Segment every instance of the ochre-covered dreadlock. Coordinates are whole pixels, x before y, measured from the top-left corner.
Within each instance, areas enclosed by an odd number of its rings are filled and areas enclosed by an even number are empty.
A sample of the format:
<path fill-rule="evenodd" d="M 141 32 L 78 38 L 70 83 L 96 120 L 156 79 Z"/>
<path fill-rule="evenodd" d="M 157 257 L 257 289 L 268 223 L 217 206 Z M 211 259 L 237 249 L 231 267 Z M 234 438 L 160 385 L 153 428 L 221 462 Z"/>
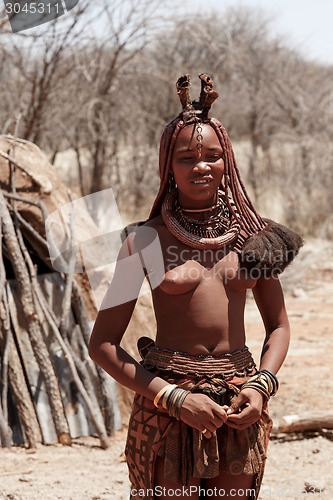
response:
<path fill-rule="evenodd" d="M 207 115 L 218 94 L 213 88 L 213 80 L 207 75 L 202 73 L 199 77 L 201 81 L 201 92 L 199 101 L 190 102 L 189 93 L 190 80 L 189 75 L 182 76 L 177 82 L 177 90 L 184 110 L 166 126 L 161 138 L 159 155 L 160 187 L 149 216 L 148 221 L 161 213 L 161 206 L 167 193 L 175 187 L 173 178 L 170 174 L 174 148 L 179 133 L 186 126 L 199 122 L 209 124 L 215 131 L 222 147 L 225 170 L 222 183 L 220 187 L 224 192 L 224 200 L 232 214 L 236 216 L 235 212 L 230 202 L 229 195 L 234 202 L 237 210 L 237 216 L 245 238 L 260 231 L 266 227 L 266 223 L 256 211 L 246 191 L 239 172 L 230 140 L 221 122 Z"/>

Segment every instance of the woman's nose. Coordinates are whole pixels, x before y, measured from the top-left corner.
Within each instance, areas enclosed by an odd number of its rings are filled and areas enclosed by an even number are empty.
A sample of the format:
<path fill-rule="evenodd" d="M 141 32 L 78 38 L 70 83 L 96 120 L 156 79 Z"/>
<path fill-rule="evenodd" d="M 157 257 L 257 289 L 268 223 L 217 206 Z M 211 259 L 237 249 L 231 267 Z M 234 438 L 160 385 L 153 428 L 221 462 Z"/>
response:
<path fill-rule="evenodd" d="M 199 172 L 205 172 L 211 169 L 211 168 L 208 163 L 204 161 L 201 161 L 196 164 L 195 169 L 196 170 Z"/>

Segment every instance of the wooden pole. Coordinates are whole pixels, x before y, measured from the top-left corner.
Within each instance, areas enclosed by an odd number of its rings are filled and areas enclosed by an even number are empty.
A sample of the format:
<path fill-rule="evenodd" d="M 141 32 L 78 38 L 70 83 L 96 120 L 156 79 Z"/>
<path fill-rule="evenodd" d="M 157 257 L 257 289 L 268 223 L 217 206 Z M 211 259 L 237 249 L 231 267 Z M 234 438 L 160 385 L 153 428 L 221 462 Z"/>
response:
<path fill-rule="evenodd" d="M 4 330 L 6 330 L 7 340 L 9 344 L 8 371 L 8 375 L 12 392 L 14 396 L 17 410 L 27 441 L 29 448 L 36 448 L 37 443 L 41 442 L 42 438 L 38 420 L 36 415 L 34 406 L 28 389 L 18 353 L 10 327 L 6 324 L 7 320 L 7 314 L 3 303 L 0 303 L 0 315 L 2 322 L 2 327 L 0 330 L 0 341 L 4 343 Z"/>
<path fill-rule="evenodd" d="M 11 448 L 12 434 L 11 430 L 8 425 L 3 414 L 2 406 L 0 401 L 0 432 L 1 442 L 2 446 L 6 448 Z"/>
<path fill-rule="evenodd" d="M 273 433 L 286 432 L 284 433 L 298 432 L 302 432 L 317 431 L 323 429 L 333 429 L 333 412 L 321 413 L 320 412 L 312 413 L 297 414 L 284 416 L 277 420 L 274 424 Z"/>

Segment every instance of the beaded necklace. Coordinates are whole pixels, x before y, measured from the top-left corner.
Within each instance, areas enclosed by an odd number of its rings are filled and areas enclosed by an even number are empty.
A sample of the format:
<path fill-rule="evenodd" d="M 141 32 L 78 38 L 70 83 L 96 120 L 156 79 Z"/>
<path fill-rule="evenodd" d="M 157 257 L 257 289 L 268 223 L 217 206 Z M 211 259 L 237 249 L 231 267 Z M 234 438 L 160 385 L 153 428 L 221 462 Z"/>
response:
<path fill-rule="evenodd" d="M 212 214 L 204 219 L 187 216 L 177 202 L 178 194 L 177 189 L 172 189 L 166 196 L 162 204 L 161 213 L 163 220 L 171 234 L 184 244 L 193 248 L 203 249 L 207 248 L 216 249 L 220 248 L 234 241 L 238 235 L 240 230 L 240 225 L 237 217 L 231 217 L 228 208 L 223 200 L 223 192 L 219 191 L 217 212 L 215 213 L 216 207 L 211 207 Z M 208 227 L 199 227 L 207 223 L 209 222 Z"/>
<path fill-rule="evenodd" d="M 222 192 L 218 192 L 218 203 L 208 210 L 202 211 L 195 211 L 203 213 L 203 217 L 198 217 L 187 215 L 184 209 L 179 205 L 177 199 L 175 205 L 175 210 L 174 215 L 176 219 L 183 228 L 190 233 L 205 238 L 214 238 L 222 235 L 229 229 L 230 223 L 230 213 L 222 198 Z M 202 226 L 206 224 L 206 228 Z"/>

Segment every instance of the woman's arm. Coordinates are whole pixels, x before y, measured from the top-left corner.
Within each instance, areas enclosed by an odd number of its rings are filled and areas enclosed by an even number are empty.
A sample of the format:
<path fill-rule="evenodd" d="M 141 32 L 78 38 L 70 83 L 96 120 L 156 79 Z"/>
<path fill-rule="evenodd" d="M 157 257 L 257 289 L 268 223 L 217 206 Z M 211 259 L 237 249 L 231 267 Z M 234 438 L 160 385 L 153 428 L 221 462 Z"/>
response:
<path fill-rule="evenodd" d="M 155 396 L 166 384 L 164 380 L 155 376 L 145 369 L 126 352 L 119 344 L 128 324 L 134 308 L 136 300 L 109 309 L 101 310 L 98 314 L 91 337 L 89 345 L 89 353 L 90 357 L 115 379 L 123 385 L 153 400 Z"/>
<path fill-rule="evenodd" d="M 253 290 L 253 294 L 264 323 L 266 334 L 261 354 L 260 369 L 266 369 L 276 374 L 280 368 L 287 354 L 290 340 L 290 327 L 285 305 L 282 288 L 278 276 L 266 279 L 259 280 Z"/>
<path fill-rule="evenodd" d="M 89 356 L 117 381 L 135 391 L 153 400 L 156 393 L 167 383 L 161 379 L 154 376 L 137 362 L 124 350 L 120 347 L 120 343 L 130 321 L 145 276 L 144 269 L 145 264 L 142 255 L 145 239 L 132 232 L 126 239 L 120 250 L 116 265 L 115 272 L 96 319 L 91 336 L 89 346 Z"/>
<path fill-rule="evenodd" d="M 283 292 L 277 275 L 270 278 L 259 280 L 253 290 L 253 294 L 264 323 L 266 334 L 261 354 L 260 369 L 266 369 L 276 374 L 280 368 L 286 356 L 288 350 L 290 338 L 290 328 L 284 301 Z M 227 411 L 228 417 L 228 425 L 237 429 L 242 429 L 247 427 L 259 419 L 262 411 L 263 399 L 260 393 L 253 389 L 247 388 L 242 391 Z M 242 405 L 246 405 L 241 413 L 235 414 Z"/>

